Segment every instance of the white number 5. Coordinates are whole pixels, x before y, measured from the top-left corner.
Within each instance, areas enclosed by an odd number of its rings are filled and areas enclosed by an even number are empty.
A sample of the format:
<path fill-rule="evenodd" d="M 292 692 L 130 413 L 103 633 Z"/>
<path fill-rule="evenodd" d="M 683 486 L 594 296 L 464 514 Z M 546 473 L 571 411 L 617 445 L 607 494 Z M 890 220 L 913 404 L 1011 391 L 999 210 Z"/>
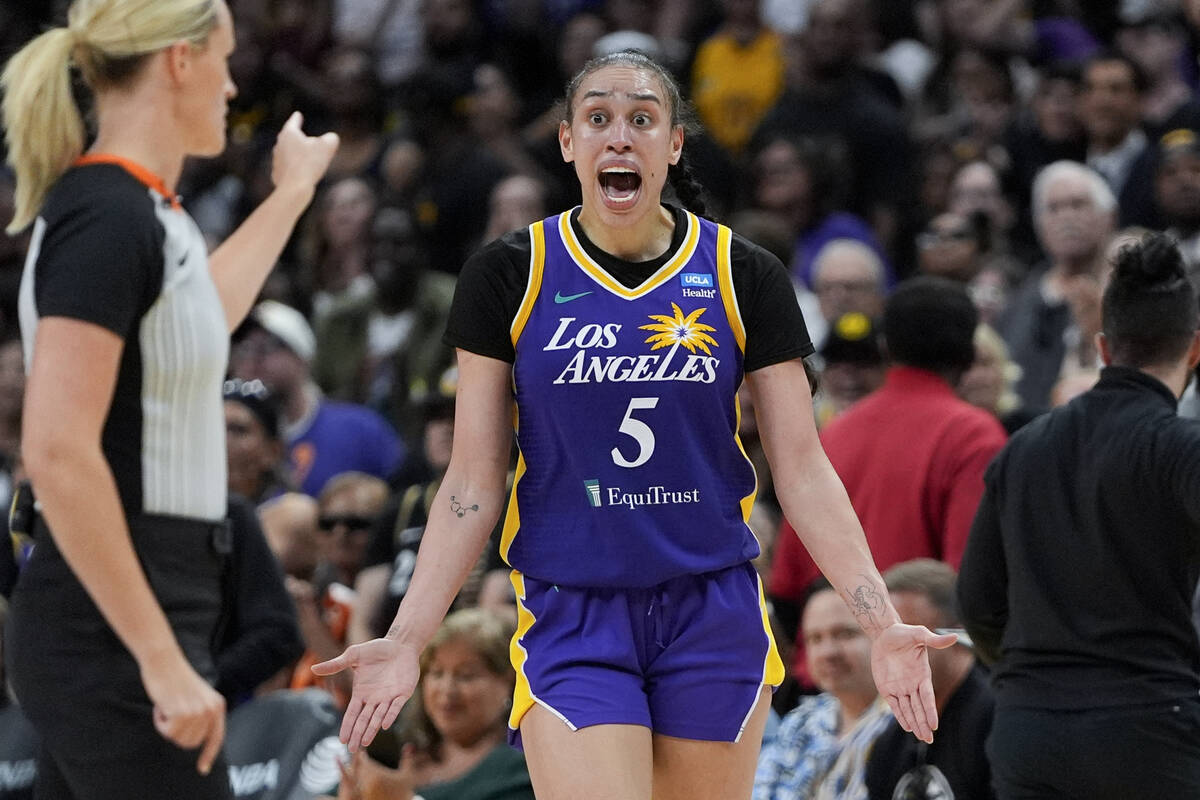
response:
<path fill-rule="evenodd" d="M 618 448 L 614 447 L 611 452 L 614 463 L 619 466 L 627 468 L 634 468 L 642 465 L 650 459 L 655 447 L 655 439 L 652 429 L 642 421 L 633 418 L 632 414 L 635 410 L 652 409 L 656 407 L 659 397 L 635 397 L 630 399 L 629 405 L 619 428 L 620 432 L 633 438 L 639 446 L 639 453 L 633 461 L 626 460 Z"/>

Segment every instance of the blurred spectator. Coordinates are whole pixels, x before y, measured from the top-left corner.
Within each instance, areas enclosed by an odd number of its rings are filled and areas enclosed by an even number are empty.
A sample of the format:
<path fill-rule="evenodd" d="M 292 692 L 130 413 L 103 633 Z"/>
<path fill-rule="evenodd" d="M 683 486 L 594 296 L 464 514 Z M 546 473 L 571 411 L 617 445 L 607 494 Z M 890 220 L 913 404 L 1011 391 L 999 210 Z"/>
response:
<path fill-rule="evenodd" d="M 1036 179 L 1033 191 L 1033 219 L 1049 262 L 1034 270 L 1015 292 L 999 322 L 999 330 L 1009 346 L 1012 357 L 1022 368 L 1022 377 L 1017 389 L 1024 405 L 1034 410 L 1047 408 L 1051 389 L 1069 360 L 1071 366 L 1094 366 L 1093 334 L 1099 329 L 1100 284 L 1106 270 L 1105 247 L 1115 225 L 1116 201 L 1112 190 L 1096 172 L 1076 162 L 1062 161 L 1047 166 Z"/>
<path fill-rule="evenodd" d="M 924 274 L 943 277 L 964 285 L 969 284 L 981 270 L 983 253 L 987 250 L 987 218 L 979 213 L 968 216 L 951 211 L 939 215 L 931 219 L 926 228 L 917 238 L 919 271 Z"/>
<path fill-rule="evenodd" d="M 479 609 L 467 609 L 448 615 L 421 656 L 421 674 L 416 691 L 401 717 L 400 740 L 406 743 L 398 770 L 395 764 L 383 765 L 361 750 L 349 766 L 339 798 L 411 800 L 416 792 L 426 800 L 533 800 L 534 795 L 523 755 L 505 742 L 506 726 L 515 679 L 508 652 L 514 628 L 489 612 Z M 386 739 L 394 729 L 379 734 Z"/>
<path fill-rule="evenodd" d="M 0 502 L 8 509 L 16 485 L 22 475 L 20 451 L 25 383 L 24 359 L 21 340 L 13 334 L 0 336 Z"/>
<path fill-rule="evenodd" d="M 1083 161 L 1086 156 L 1086 144 L 1078 112 L 1080 84 L 1079 69 L 1069 64 L 1052 64 L 1043 69 L 1028 109 L 1011 124 L 1005 139 L 1005 148 L 1011 160 L 1010 180 L 1012 196 L 1017 203 L 1019 222 L 1018 236 L 1024 240 L 1022 245 L 1027 251 L 1036 249 L 1029 211 L 1032 185 L 1038 173 L 1048 164 L 1061 160 Z"/>
<path fill-rule="evenodd" d="M 299 312 L 280 303 L 268 300 L 258 304 L 235 334 L 230 357 L 230 373 L 241 380 L 260 379 L 277 398 L 280 405 L 292 480 L 303 493 L 316 496 L 331 476 L 355 469 L 383 479 L 389 475 L 403 455 L 403 449 L 394 431 L 384 419 L 366 407 L 331 401 L 323 396 L 313 380 L 310 371 L 315 349 L 315 340 L 311 328 Z"/>
<path fill-rule="evenodd" d="M 304 650 L 295 610 L 284 584 L 284 578 L 278 562 L 269 547 L 252 504 L 241 497 L 230 495 L 227 512 L 232 546 L 223 592 L 224 618 L 216 645 L 217 688 L 226 699 L 228 709 L 232 709 L 252 696 L 256 689 L 279 671 L 292 665 Z"/>
<path fill-rule="evenodd" d="M 849 208 L 865 218 L 885 248 L 889 246 L 898 223 L 898 208 L 907 201 L 910 189 L 911 155 L 908 135 L 899 112 L 877 88 L 878 83 L 859 66 L 867 8 L 863 0 L 815 0 L 810 6 L 808 27 L 788 46 L 795 49 L 784 92 L 754 134 L 754 150 L 761 151 L 767 138 L 774 134 L 827 136 L 842 139 L 855 170 L 849 196 Z"/>
<path fill-rule="evenodd" d="M 1152 183 L 1151 178 L 1153 152 L 1141 123 L 1143 95 L 1147 82 L 1140 68 L 1127 57 L 1112 52 L 1096 55 L 1084 65 L 1079 109 L 1087 144 L 1086 164 L 1103 177 L 1118 200 L 1120 225 L 1136 224 L 1149 225 L 1153 223 Z"/>
<path fill-rule="evenodd" d="M 261 380 L 244 381 L 237 379 L 226 380 L 223 388 L 226 435 L 226 448 L 229 490 L 258 505 L 276 497 L 289 490 L 283 459 L 284 450 L 279 427 L 279 412 L 274 399 Z"/>
<path fill-rule="evenodd" d="M 953 390 L 974 360 L 974 334 L 978 315 L 963 287 L 945 279 L 923 276 L 902 283 L 888 299 L 883 314 L 883 339 L 891 365 L 881 388 L 832 420 L 821 432 L 821 441 L 862 523 L 875 562 L 881 569 L 917 557 L 933 557 L 956 566 L 961 557 L 983 487 L 983 470 L 1006 441 L 1004 430 L 992 415 L 957 398 Z M 797 602 L 819 572 L 788 523 L 782 529 L 770 582 L 771 595 L 784 602 Z"/>
<path fill-rule="evenodd" d="M 1178 241 L 1192 283 L 1200 290 L 1200 137 L 1193 129 L 1175 129 L 1164 135 L 1158 143 L 1158 163 L 1154 185 L 1156 203 L 1167 226 L 1166 232 Z"/>
<path fill-rule="evenodd" d="M 783 89 L 784 75 L 783 47 L 780 36 L 763 24 L 759 11 L 760 0 L 721 0 L 725 16 L 721 27 L 698 47 L 692 67 L 692 99 L 700 119 L 715 141 L 734 156 L 740 155 L 758 123 L 775 102 Z"/>
<path fill-rule="evenodd" d="M 547 197 L 547 188 L 544 182 L 537 177 L 518 173 L 505 178 L 496 184 L 489 197 L 489 213 L 487 225 L 480 243 L 488 243 L 508 232 L 521 229 L 548 216 Z"/>
<path fill-rule="evenodd" d="M 849 312 L 835 319 L 830 328 L 829 336 L 819 351 L 823 362 L 820 389 L 814 399 L 814 411 L 818 428 L 822 428 L 833 419 L 882 385 L 886 369 L 883 355 L 879 346 L 877 329 L 871 318 L 860 312 Z"/>
<path fill-rule="evenodd" d="M 389 89 L 396 87 L 411 76 L 420 65 L 423 55 L 423 18 L 420 12 L 422 0 L 334 0 L 333 30 L 339 42 L 374 53 L 375 73 L 381 84 Z"/>
<path fill-rule="evenodd" d="M 507 172 L 539 175 L 543 169 L 526 147 L 519 125 L 524 116 L 521 100 L 508 73 L 494 63 L 484 63 L 474 69 L 472 89 L 465 99 L 467 106 L 467 126 L 476 140 Z"/>
<path fill-rule="evenodd" d="M 22 271 L 24 266 L 25 256 L 31 234 L 28 230 L 16 235 L 10 235 L 3 229 L 12 221 L 15 210 L 15 181 L 12 174 L 6 166 L 0 166 L 0 330 L 17 330 L 17 300 Z"/>
<path fill-rule="evenodd" d="M 939 723 L 938 732 L 932 745 L 921 744 L 892 720 L 873 745 L 867 767 L 866 782 L 871 800 L 938 798 L 968 798 L 986 800 L 996 797 L 991 785 L 991 770 L 984 746 L 991 729 L 994 703 L 986 672 L 977 663 L 968 641 L 962 634 L 958 645 L 944 650 L 928 650 Z M 893 566 L 884 572 L 884 580 L 903 623 L 925 626 L 932 630 L 961 627 L 955 603 L 955 571 L 946 564 L 930 559 L 916 559 Z"/>
<path fill-rule="evenodd" d="M 885 267 L 877 252 L 858 240 L 838 238 L 826 243 L 815 256 L 812 272 L 812 286 L 818 300 L 825 331 L 844 315 L 850 313 L 859 313 L 870 319 L 878 319 L 882 313 L 886 287 Z M 814 344 L 819 350 L 826 337 L 814 335 L 810 329 Z"/>
<path fill-rule="evenodd" d="M 348 472 L 332 477 L 318 498 L 318 563 L 310 581 L 292 575 L 286 578 L 287 589 L 296 605 L 301 632 L 307 649 L 295 668 L 291 684 L 293 690 L 316 685 L 329 689 L 342 709 L 350 699 L 351 681 L 350 676 L 337 675 L 319 679 L 310 670 L 311 665 L 335 657 L 345 647 L 348 624 L 355 602 L 353 588 L 358 571 L 362 568 L 368 533 L 376 521 L 387 499 L 387 486 L 382 480 L 362 473 Z"/>
<path fill-rule="evenodd" d="M 1021 401 L 1014 389 L 1021 375 L 1021 368 L 1009 358 L 1007 346 L 997 332 L 989 325 L 982 323 L 976 329 L 974 336 L 975 357 L 971 367 L 964 373 L 957 386 L 958 395 L 967 402 L 990 413 L 997 418 L 1010 434 L 1028 418 L 1027 414 L 1018 413 L 1021 408 Z"/>
<path fill-rule="evenodd" d="M 1174 5 L 1153 0 L 1149 2 L 1125 2 L 1120 9 L 1121 25 L 1116 34 L 1115 41 L 1121 52 L 1135 62 L 1141 70 L 1147 82 L 1142 101 L 1142 119 L 1151 137 L 1155 138 L 1174 128 L 1200 128 L 1200 104 L 1196 101 L 1192 88 L 1184 81 L 1183 68 L 1187 38 L 1185 28 Z"/>
<path fill-rule="evenodd" d="M 420 240 L 411 216 L 399 208 L 380 208 L 369 227 L 368 258 L 373 290 L 331 312 L 315 329 L 318 344 L 313 367 L 314 378 L 333 398 L 365 403 L 401 424 L 404 438 L 412 441 L 419 433 L 412 406 L 426 393 L 453 359 L 453 351 L 440 342 L 453 293 L 454 278 L 429 268 L 429 252 Z"/>
<path fill-rule="evenodd" d="M 453 438 L 455 405 L 454 386 L 438 388 L 425 397 L 419 406 L 422 429 L 421 447 L 414 450 L 396 474 L 397 487 L 370 532 L 361 570 L 354 585 L 358 597 L 350 625 L 350 642 L 356 643 L 383 635 L 407 591 L 415 565 L 417 553 L 432 502 L 449 463 Z"/>
<path fill-rule="evenodd" d="M 292 492 L 280 496 L 266 503 L 259 508 L 260 521 L 269 546 L 279 562 L 284 574 L 310 582 L 316 569 L 319 554 L 317 536 L 318 506 L 316 500 L 308 495 Z"/>
<path fill-rule="evenodd" d="M 808 667 L 822 693 L 805 699 L 784 717 L 775 740 L 763 748 L 758 761 L 752 800 L 790 800 L 794 798 L 865 798 L 865 766 L 874 740 L 893 718 L 887 704 L 878 696 L 871 673 L 870 639 L 861 631 L 847 605 L 827 583 L 814 589 L 804 608 L 801 629 Z"/>
<path fill-rule="evenodd" d="M 311 302 L 314 321 L 318 327 L 332 313 L 359 302 L 374 291 L 368 264 L 370 250 L 369 229 L 377 204 L 376 194 L 370 183 L 359 177 L 347 177 L 329 183 L 317 200 L 302 243 L 299 285 Z"/>
<path fill-rule="evenodd" d="M 1008 157 L 1000 144 L 1005 130 L 1012 120 L 1016 104 L 1015 87 L 1007 57 L 990 50 L 966 47 L 950 54 L 941 74 L 935 76 L 926 87 L 925 107 L 918 113 L 914 126 L 915 139 L 926 141 L 935 139 L 950 142 L 961 159 L 987 158 L 1006 163 Z"/>
<path fill-rule="evenodd" d="M 824 142 L 782 134 L 772 134 L 762 139 L 760 148 L 754 152 L 752 164 L 752 201 L 754 208 L 770 213 L 787 224 L 795 238 L 795 253 L 790 262 L 793 278 L 807 286 L 813 286 L 812 265 L 817 255 L 826 244 L 835 239 L 850 239 L 862 242 L 874 250 L 885 267 L 886 282 L 891 283 L 891 276 L 884 260 L 883 250 L 871 228 L 859 217 L 842 209 L 846 190 L 844 153 L 832 142 Z"/>
<path fill-rule="evenodd" d="M 948 197 L 947 210 L 968 217 L 977 212 L 987 219 L 987 241 L 980 268 L 996 268 L 1006 273 L 1024 275 L 1037 257 L 1037 249 L 1016 238 L 1017 215 L 1012 202 L 1004 192 L 1001 176 L 991 163 L 976 159 L 961 166 L 955 174 L 951 183 Z"/>

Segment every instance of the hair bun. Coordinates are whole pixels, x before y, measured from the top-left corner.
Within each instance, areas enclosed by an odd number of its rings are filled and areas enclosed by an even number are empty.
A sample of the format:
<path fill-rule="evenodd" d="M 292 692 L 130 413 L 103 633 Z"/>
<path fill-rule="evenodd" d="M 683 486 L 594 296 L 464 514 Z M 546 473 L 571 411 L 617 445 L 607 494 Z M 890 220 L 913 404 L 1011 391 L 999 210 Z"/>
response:
<path fill-rule="evenodd" d="M 1112 279 L 1131 288 L 1140 288 L 1145 291 L 1171 291 L 1187 278 L 1182 256 L 1175 240 L 1165 234 L 1152 233 L 1146 235 L 1137 243 L 1123 247 L 1118 254 Z"/>

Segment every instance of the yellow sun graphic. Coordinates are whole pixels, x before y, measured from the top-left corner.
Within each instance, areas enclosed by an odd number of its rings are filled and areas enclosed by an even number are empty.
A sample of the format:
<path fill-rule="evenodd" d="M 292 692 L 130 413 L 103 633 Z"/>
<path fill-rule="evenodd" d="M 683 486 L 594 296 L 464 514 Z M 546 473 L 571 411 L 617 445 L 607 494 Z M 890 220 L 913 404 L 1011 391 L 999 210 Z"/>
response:
<path fill-rule="evenodd" d="M 639 326 L 641 330 L 657 332 L 644 341 L 653 344 L 651 351 L 674 345 L 682 345 L 694 354 L 698 348 L 706 354 L 712 355 L 708 345 L 718 346 L 718 342 L 705 332 L 716 330 L 711 326 L 698 322 L 701 315 L 705 312 L 707 308 L 698 308 L 685 317 L 678 304 L 672 303 L 674 317 L 663 315 L 648 315 L 656 323 Z"/>

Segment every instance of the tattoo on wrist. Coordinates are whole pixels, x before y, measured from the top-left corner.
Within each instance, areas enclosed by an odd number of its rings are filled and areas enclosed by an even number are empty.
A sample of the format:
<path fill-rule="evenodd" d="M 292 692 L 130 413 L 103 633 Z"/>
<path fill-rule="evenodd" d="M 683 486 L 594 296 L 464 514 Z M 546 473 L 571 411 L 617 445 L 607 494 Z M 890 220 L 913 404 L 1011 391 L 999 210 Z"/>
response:
<path fill-rule="evenodd" d="M 870 633 L 881 629 L 880 618 L 885 608 L 885 599 L 872 580 L 862 575 L 863 582 L 853 590 L 846 588 L 847 599 L 851 609 L 862 628 Z"/>
<path fill-rule="evenodd" d="M 460 518 L 464 517 L 468 511 L 478 512 L 479 506 L 475 504 L 468 506 L 458 502 L 455 496 L 451 496 L 450 501 L 450 510 Z"/>

